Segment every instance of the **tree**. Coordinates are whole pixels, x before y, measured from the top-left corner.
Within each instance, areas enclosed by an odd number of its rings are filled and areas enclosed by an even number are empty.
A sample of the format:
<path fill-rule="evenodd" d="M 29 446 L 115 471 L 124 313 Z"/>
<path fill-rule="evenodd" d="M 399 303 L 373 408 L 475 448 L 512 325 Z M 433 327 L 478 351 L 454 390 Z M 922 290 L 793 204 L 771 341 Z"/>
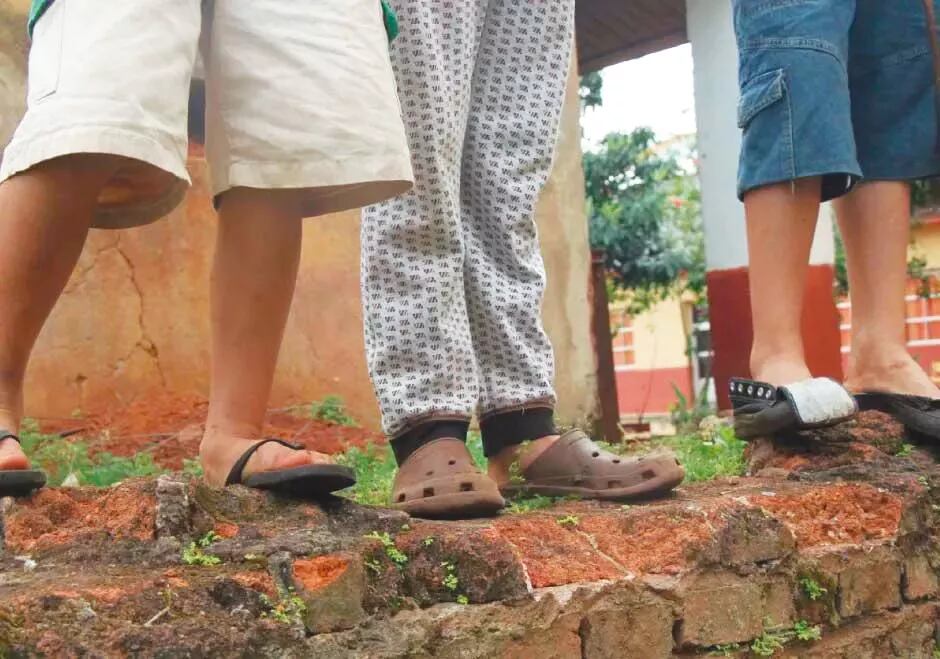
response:
<path fill-rule="evenodd" d="M 581 76 L 579 94 L 582 104 L 582 111 L 589 108 L 602 106 L 603 100 L 602 96 L 603 84 L 603 80 L 600 72 L 592 72 Z"/>
<path fill-rule="evenodd" d="M 700 220 L 700 197 L 696 178 L 680 161 L 680 153 L 656 142 L 654 133 L 649 128 L 639 128 L 630 133 L 612 133 L 605 138 L 597 149 L 583 155 L 592 248 L 605 250 L 608 273 L 614 285 L 626 293 L 631 313 L 637 313 L 668 297 L 689 289 L 700 291 L 704 289 L 704 245 Z"/>

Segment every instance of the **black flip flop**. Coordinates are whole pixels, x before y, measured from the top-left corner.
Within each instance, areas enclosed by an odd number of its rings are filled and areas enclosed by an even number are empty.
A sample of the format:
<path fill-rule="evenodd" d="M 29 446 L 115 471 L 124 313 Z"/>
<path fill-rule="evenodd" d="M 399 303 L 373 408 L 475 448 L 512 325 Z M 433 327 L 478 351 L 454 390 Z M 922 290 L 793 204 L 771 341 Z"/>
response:
<path fill-rule="evenodd" d="M 734 377 L 730 384 L 730 396 L 733 408 L 735 431 L 738 437 L 745 439 L 774 435 L 779 433 L 815 429 L 832 426 L 852 418 L 858 411 L 858 405 L 852 395 L 839 384 L 828 378 L 815 378 L 780 387 L 761 382 Z"/>
<path fill-rule="evenodd" d="M 926 397 L 875 391 L 859 393 L 855 396 L 861 410 L 873 410 L 886 413 L 897 419 L 907 428 L 921 434 L 934 439 L 940 439 L 940 400 Z"/>
<path fill-rule="evenodd" d="M 24 497 L 45 486 L 46 482 L 46 475 L 41 470 L 0 470 L 0 497 Z M 0 428 L 0 442 L 9 439 L 21 443 L 20 438 L 11 432 Z"/>
<path fill-rule="evenodd" d="M 257 450 L 262 446 L 269 443 L 276 443 L 294 450 L 305 450 L 305 446 L 271 438 L 260 441 L 247 450 L 236 462 L 226 479 L 226 486 L 239 484 L 252 488 L 265 490 L 298 498 L 313 498 L 322 497 L 356 484 L 355 474 L 351 468 L 334 464 L 313 464 L 281 470 L 261 472 L 243 478 L 244 467 Z"/>

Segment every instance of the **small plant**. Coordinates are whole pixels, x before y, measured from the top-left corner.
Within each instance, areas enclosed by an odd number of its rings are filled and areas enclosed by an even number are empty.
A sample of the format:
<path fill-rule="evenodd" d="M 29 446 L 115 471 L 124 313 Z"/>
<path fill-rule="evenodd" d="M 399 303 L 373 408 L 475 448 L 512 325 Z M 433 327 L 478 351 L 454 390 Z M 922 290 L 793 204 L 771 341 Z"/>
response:
<path fill-rule="evenodd" d="M 347 497 L 362 505 L 386 506 L 389 502 L 395 474 L 397 466 L 390 446 L 378 446 L 371 444 L 363 449 L 353 447 L 337 457 L 337 462 L 352 469 L 357 474 L 357 483 L 351 488 L 344 492 Z"/>
<path fill-rule="evenodd" d="M 469 600 L 467 596 L 462 594 L 457 596 L 456 601 L 458 604 L 463 605 L 465 606 L 469 604 Z"/>
<path fill-rule="evenodd" d="M 708 655 L 717 656 L 721 656 L 728 657 L 740 651 L 741 647 L 739 643 L 731 643 L 729 644 L 722 644 L 714 646 L 710 651 Z"/>
<path fill-rule="evenodd" d="M 192 542 L 183 550 L 182 559 L 185 564 L 193 566 L 201 566 L 206 567 L 219 565 L 223 561 L 217 556 L 204 553 L 196 542 Z"/>
<path fill-rule="evenodd" d="M 435 539 L 433 537 L 429 536 L 423 540 L 423 543 L 425 547 L 429 547 L 434 544 Z"/>
<path fill-rule="evenodd" d="M 561 526 L 571 528 L 577 527 L 580 522 L 579 516 L 574 515 L 568 515 L 557 519 L 557 523 Z"/>
<path fill-rule="evenodd" d="M 204 474 L 203 468 L 201 462 L 198 458 L 183 458 L 183 468 L 182 470 L 185 475 L 195 478 L 202 478 Z"/>
<path fill-rule="evenodd" d="M 922 475 L 917 478 L 918 483 L 926 487 L 929 487 L 929 481 L 927 477 Z"/>
<path fill-rule="evenodd" d="M 820 583 L 811 577 L 802 577 L 799 582 L 802 591 L 810 601 L 816 601 L 822 598 L 826 594 L 828 593 L 828 590 L 819 584 Z"/>
<path fill-rule="evenodd" d="M 210 531 L 197 540 L 192 542 L 183 550 L 182 559 L 187 565 L 206 566 L 213 566 L 221 564 L 222 560 L 217 556 L 205 553 L 203 549 L 207 548 L 221 538 L 214 531 Z"/>
<path fill-rule="evenodd" d="M 309 411 L 310 416 L 314 419 L 320 420 L 337 425 L 351 427 L 357 427 L 357 422 L 347 413 L 343 399 L 337 396 L 328 396 L 321 401 L 315 401 L 310 404 Z"/>
<path fill-rule="evenodd" d="M 374 560 L 375 559 L 371 559 L 364 562 L 365 567 L 372 571 L 376 574 L 381 574 L 382 568 L 378 561 Z"/>
<path fill-rule="evenodd" d="M 812 642 L 820 640 L 822 636 L 821 627 L 817 625 L 810 625 L 806 620 L 800 620 L 795 623 L 793 630 L 796 638 L 801 641 L 808 642 Z"/>
<path fill-rule="evenodd" d="M 408 563 L 408 557 L 395 545 L 394 541 L 388 533 L 374 531 L 365 537 L 379 541 L 389 559 L 400 568 Z"/>
<path fill-rule="evenodd" d="M 270 610 L 262 614 L 262 617 L 268 617 L 282 624 L 288 625 L 295 624 L 302 624 L 305 615 L 307 611 L 307 606 L 303 599 L 296 595 L 292 589 L 275 605 L 266 595 L 262 594 L 261 597 L 263 604 Z"/>
<path fill-rule="evenodd" d="M 459 586 L 459 581 L 457 576 L 456 576 L 454 563 L 449 562 L 442 562 L 441 565 L 445 570 L 445 575 L 442 581 L 443 586 L 448 590 L 452 592 L 456 591 Z"/>
<path fill-rule="evenodd" d="M 896 456 L 903 457 L 907 457 L 911 455 L 913 451 L 914 446 L 908 443 L 903 443 L 899 449 L 896 453 Z"/>
<path fill-rule="evenodd" d="M 548 508 L 554 505 L 555 501 L 553 498 L 539 495 L 533 495 L 535 496 L 519 498 L 511 501 L 505 511 L 508 514 L 522 514 Z"/>
<path fill-rule="evenodd" d="M 939 646 L 935 643 L 932 653 L 932 658 L 935 659 L 940 659 L 940 646 Z"/>
<path fill-rule="evenodd" d="M 788 639 L 784 633 L 765 630 L 762 634 L 751 643 L 750 650 L 754 655 L 762 657 L 770 657 L 774 655 L 777 650 L 783 649 L 785 643 Z"/>

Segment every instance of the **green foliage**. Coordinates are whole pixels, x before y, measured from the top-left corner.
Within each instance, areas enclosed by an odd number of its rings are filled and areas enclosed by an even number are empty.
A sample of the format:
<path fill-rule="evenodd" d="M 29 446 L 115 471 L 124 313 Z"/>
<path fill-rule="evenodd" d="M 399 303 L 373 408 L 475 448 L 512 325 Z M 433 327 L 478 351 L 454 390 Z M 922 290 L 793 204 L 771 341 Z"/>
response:
<path fill-rule="evenodd" d="M 896 453 L 897 456 L 902 457 L 907 457 L 911 455 L 914 449 L 913 445 L 904 442 Z"/>
<path fill-rule="evenodd" d="M 442 562 L 441 565 L 445 570 L 445 575 L 442 581 L 442 585 L 448 590 L 452 592 L 456 591 L 459 587 L 459 580 L 455 572 L 455 567 L 453 563 L 449 562 Z"/>
<path fill-rule="evenodd" d="M 582 106 L 582 110 L 595 107 L 600 107 L 603 103 L 602 90 L 603 92 L 603 78 L 599 72 L 592 72 L 582 76 L 580 80 L 579 91 Z"/>
<path fill-rule="evenodd" d="M 575 515 L 568 515 L 557 519 L 557 523 L 561 526 L 571 528 L 577 527 L 580 521 L 579 517 Z"/>
<path fill-rule="evenodd" d="M 192 459 L 188 458 L 184 458 L 183 463 L 183 473 L 194 478 L 202 478 L 204 474 L 203 468 L 199 459 L 197 458 Z"/>
<path fill-rule="evenodd" d="M 693 432 L 698 429 L 703 420 L 715 415 L 715 409 L 708 399 L 707 395 L 709 380 L 706 379 L 695 401 L 690 402 L 683 392 L 673 383 L 670 384 L 677 399 L 671 410 L 671 418 L 672 422 L 680 433 Z"/>
<path fill-rule="evenodd" d="M 702 431 L 698 434 L 686 435 L 663 440 L 661 444 L 675 451 L 686 472 L 686 481 L 691 482 L 705 481 L 725 477 L 739 476 L 745 473 L 746 467 L 744 456 L 745 442 L 737 438 L 732 427 L 725 425 L 720 425 L 713 430 Z"/>
<path fill-rule="evenodd" d="M 75 475 L 80 485 L 103 487 L 108 487 L 123 480 L 134 477 L 155 476 L 166 472 L 155 464 L 150 453 L 143 452 L 130 457 L 115 456 L 106 452 L 99 452 L 92 456 L 88 445 L 84 442 L 40 433 L 35 423 L 26 422 L 20 436 L 24 451 L 33 464 L 41 466 L 47 473 L 50 485 L 54 487 L 59 486 L 71 474 Z"/>
<path fill-rule="evenodd" d="M 464 606 L 469 605 L 469 599 L 466 595 L 462 594 L 457 596 L 456 601 L 459 604 Z"/>
<path fill-rule="evenodd" d="M 197 541 L 198 546 L 202 548 L 207 548 L 217 541 L 221 539 L 215 532 L 210 530 L 210 531 Z"/>
<path fill-rule="evenodd" d="M 363 505 L 383 506 L 388 505 L 397 466 L 390 446 L 378 446 L 371 444 L 364 449 L 353 447 L 337 457 L 337 462 L 354 470 L 357 476 L 357 483 L 352 487 L 344 491 L 344 495 L 356 502 Z"/>
<path fill-rule="evenodd" d="M 820 640 L 822 636 L 821 627 L 817 625 L 812 625 L 803 619 L 795 623 L 793 630 L 796 639 L 805 642 L 814 642 Z"/>
<path fill-rule="evenodd" d="M 358 427 L 356 420 L 349 415 L 346 410 L 344 400 L 340 397 L 331 395 L 326 397 L 321 401 L 312 402 L 309 407 L 309 415 L 314 419 L 320 420 L 337 425 L 352 427 Z"/>
<path fill-rule="evenodd" d="M 375 531 L 364 537 L 379 541 L 383 547 L 386 554 L 391 561 L 400 568 L 407 564 L 408 558 L 397 546 L 394 541 L 388 533 Z"/>
<path fill-rule="evenodd" d="M 307 611 L 307 604 L 291 590 L 275 605 L 266 595 L 262 594 L 261 599 L 269 611 L 263 614 L 262 617 L 268 617 L 282 624 L 289 625 L 297 625 L 302 624 Z"/>
<path fill-rule="evenodd" d="M 764 631 L 764 633 L 753 641 L 750 647 L 751 652 L 755 655 L 761 657 L 770 657 L 774 655 L 777 650 L 783 649 L 786 639 L 785 635 L 779 632 L 768 631 Z"/>
<path fill-rule="evenodd" d="M 219 565 L 223 562 L 218 556 L 207 554 L 200 549 L 196 542 L 192 542 L 183 550 L 182 559 L 185 564 L 193 566 L 200 566 L 207 567 Z"/>
<path fill-rule="evenodd" d="M 508 514 L 522 514 L 552 507 L 556 502 L 555 498 L 538 495 L 534 495 L 530 497 L 521 497 L 510 501 L 505 511 Z"/>
<path fill-rule="evenodd" d="M 704 289 L 704 242 L 700 214 L 700 195 L 696 177 L 681 166 L 679 153 L 656 143 L 654 133 L 649 128 L 639 128 L 630 133 L 613 133 L 607 136 L 595 150 L 585 153 L 583 161 L 592 247 L 604 251 L 609 276 L 619 290 L 629 291 L 628 310 L 634 314 L 644 311 L 657 302 L 688 289 L 700 292 Z"/>
<path fill-rule="evenodd" d="M 740 651 L 741 647 L 739 643 L 731 643 L 729 644 L 722 644 L 713 646 L 709 652 L 709 655 L 729 657 Z"/>
<path fill-rule="evenodd" d="M 799 580 L 800 587 L 803 593 L 812 601 L 816 601 L 822 598 L 828 591 L 827 589 L 820 585 L 818 581 L 810 577 L 804 577 Z"/>

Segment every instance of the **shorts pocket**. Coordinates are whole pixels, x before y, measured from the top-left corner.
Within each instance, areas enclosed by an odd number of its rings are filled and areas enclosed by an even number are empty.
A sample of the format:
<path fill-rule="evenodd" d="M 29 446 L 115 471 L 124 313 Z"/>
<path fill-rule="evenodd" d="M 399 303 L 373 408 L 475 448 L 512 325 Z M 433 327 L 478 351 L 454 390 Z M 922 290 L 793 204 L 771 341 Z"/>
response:
<path fill-rule="evenodd" d="M 28 70 L 28 103 L 32 105 L 55 93 L 58 88 L 62 65 L 66 10 L 69 0 L 56 0 L 36 24 L 29 55 Z"/>
<path fill-rule="evenodd" d="M 738 107 L 738 127 L 744 129 L 750 124 L 754 117 L 767 108 L 784 99 L 786 92 L 786 82 L 783 68 L 757 75 L 742 86 L 741 95 Z"/>

